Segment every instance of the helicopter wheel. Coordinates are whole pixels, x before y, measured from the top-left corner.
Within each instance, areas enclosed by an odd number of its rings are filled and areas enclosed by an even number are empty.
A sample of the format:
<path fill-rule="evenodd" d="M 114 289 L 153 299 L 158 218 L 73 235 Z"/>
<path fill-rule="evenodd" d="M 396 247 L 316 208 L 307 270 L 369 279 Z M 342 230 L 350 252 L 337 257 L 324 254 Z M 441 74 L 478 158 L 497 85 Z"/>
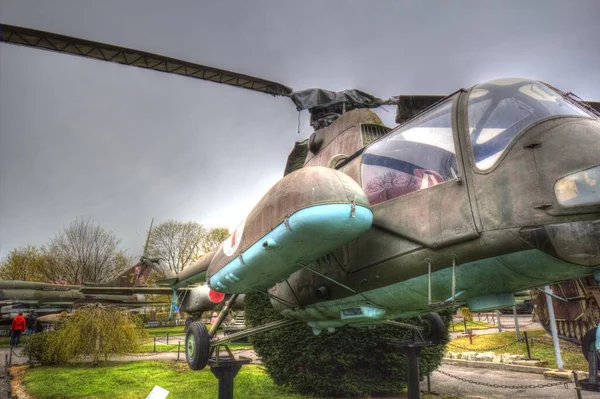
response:
<path fill-rule="evenodd" d="M 424 329 L 422 333 L 423 339 L 425 341 L 429 341 L 435 344 L 440 344 L 443 340 L 447 338 L 447 334 L 448 334 L 446 326 L 440 316 L 436 313 L 429 313 L 422 317 L 423 325 Z"/>
<path fill-rule="evenodd" d="M 200 322 L 195 321 L 190 324 L 186 333 L 185 346 L 186 361 L 191 370 L 200 370 L 206 367 L 210 354 L 210 338 L 205 324 Z"/>

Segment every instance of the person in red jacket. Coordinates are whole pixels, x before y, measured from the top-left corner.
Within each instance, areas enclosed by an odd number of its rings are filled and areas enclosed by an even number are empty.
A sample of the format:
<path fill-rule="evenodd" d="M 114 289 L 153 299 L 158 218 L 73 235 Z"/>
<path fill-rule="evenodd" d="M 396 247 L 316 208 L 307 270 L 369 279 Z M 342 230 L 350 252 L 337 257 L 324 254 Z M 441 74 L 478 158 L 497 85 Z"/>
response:
<path fill-rule="evenodd" d="M 21 311 L 15 318 L 12 322 L 12 330 L 10 342 L 10 347 L 13 348 L 18 346 L 21 335 L 26 329 L 26 321 Z"/>

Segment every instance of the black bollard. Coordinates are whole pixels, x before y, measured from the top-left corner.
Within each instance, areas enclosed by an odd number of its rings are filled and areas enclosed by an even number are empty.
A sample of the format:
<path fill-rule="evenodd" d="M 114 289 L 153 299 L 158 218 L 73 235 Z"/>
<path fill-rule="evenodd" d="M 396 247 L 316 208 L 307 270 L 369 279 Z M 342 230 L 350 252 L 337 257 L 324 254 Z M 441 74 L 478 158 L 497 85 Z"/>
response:
<path fill-rule="evenodd" d="M 579 385 L 579 381 L 577 371 L 573 370 L 575 371 L 572 371 L 574 378 L 575 389 L 577 394 L 578 399 L 582 399 L 581 392 L 581 388 Z"/>
<path fill-rule="evenodd" d="M 154 353 L 156 353 L 156 337 L 154 337 Z"/>
<path fill-rule="evenodd" d="M 166 344 L 169 344 L 169 334 L 167 331 L 166 338 Z"/>
<path fill-rule="evenodd" d="M 216 358 L 218 359 L 211 358 L 208 362 L 212 373 L 218 378 L 218 399 L 233 399 L 234 385 L 234 379 L 240 370 L 242 366 L 251 362 L 251 359 L 241 358 L 237 360 L 233 358 Z"/>
<path fill-rule="evenodd" d="M 421 350 L 421 346 L 415 346 L 409 345 L 404 348 L 404 351 L 408 358 L 408 399 L 419 399 L 420 397 L 419 367 L 419 359 Z"/>
<path fill-rule="evenodd" d="M 178 344 L 177 360 L 178 362 L 180 359 L 180 351 L 181 341 L 179 341 Z"/>

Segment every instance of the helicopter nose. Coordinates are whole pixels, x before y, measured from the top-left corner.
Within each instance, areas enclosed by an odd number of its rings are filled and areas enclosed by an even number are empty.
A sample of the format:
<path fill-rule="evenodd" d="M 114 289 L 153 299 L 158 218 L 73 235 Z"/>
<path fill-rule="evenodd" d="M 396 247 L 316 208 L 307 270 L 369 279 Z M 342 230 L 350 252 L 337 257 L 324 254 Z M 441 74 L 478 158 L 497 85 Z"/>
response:
<path fill-rule="evenodd" d="M 533 153 L 541 190 L 541 199 L 551 214 L 576 214 L 578 209 L 585 206 L 597 206 L 596 212 L 586 213 L 598 213 L 600 209 L 600 166 L 599 162 L 600 146 L 600 125 L 597 120 L 586 118 L 577 118 L 572 117 L 554 119 L 538 125 L 524 142 L 523 147 Z"/>
<path fill-rule="evenodd" d="M 523 143 L 522 147 L 528 151 L 532 151 L 539 183 L 535 208 L 544 212 L 539 215 L 544 221 L 542 225 L 522 228 L 519 233 L 520 237 L 532 246 L 552 256 L 573 264 L 584 266 L 600 266 L 600 179 L 600 166 L 599 162 L 600 146 L 600 125 L 596 119 L 576 117 L 560 117 L 543 122 L 533 129 Z"/>

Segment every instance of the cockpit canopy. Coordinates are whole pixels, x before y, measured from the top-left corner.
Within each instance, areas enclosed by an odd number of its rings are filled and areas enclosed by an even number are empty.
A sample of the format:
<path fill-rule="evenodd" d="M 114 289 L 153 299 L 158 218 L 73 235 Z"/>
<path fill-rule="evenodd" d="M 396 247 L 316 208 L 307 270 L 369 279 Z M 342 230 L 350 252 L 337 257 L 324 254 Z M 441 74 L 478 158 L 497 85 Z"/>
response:
<path fill-rule="evenodd" d="M 537 81 L 518 79 L 500 79 L 477 85 L 470 91 L 468 103 L 468 117 L 469 131 L 474 159 L 477 169 L 486 170 L 491 168 L 501 156 L 510 143 L 519 133 L 532 124 L 547 117 L 559 115 L 569 115 L 590 116 L 587 111 L 570 102 L 549 87 Z"/>
<path fill-rule="evenodd" d="M 361 177 L 362 186 L 372 205 L 456 179 L 458 175 L 452 113 L 454 101 L 460 97 L 459 93 L 445 99 L 397 128 L 365 148 L 362 158 Z M 536 122 L 552 116 L 593 116 L 589 112 L 567 98 L 561 93 L 540 82 L 521 79 L 500 79 L 474 86 L 468 93 L 468 132 L 476 167 L 481 171 L 489 170 L 497 163 L 512 141 L 527 128 Z"/>

